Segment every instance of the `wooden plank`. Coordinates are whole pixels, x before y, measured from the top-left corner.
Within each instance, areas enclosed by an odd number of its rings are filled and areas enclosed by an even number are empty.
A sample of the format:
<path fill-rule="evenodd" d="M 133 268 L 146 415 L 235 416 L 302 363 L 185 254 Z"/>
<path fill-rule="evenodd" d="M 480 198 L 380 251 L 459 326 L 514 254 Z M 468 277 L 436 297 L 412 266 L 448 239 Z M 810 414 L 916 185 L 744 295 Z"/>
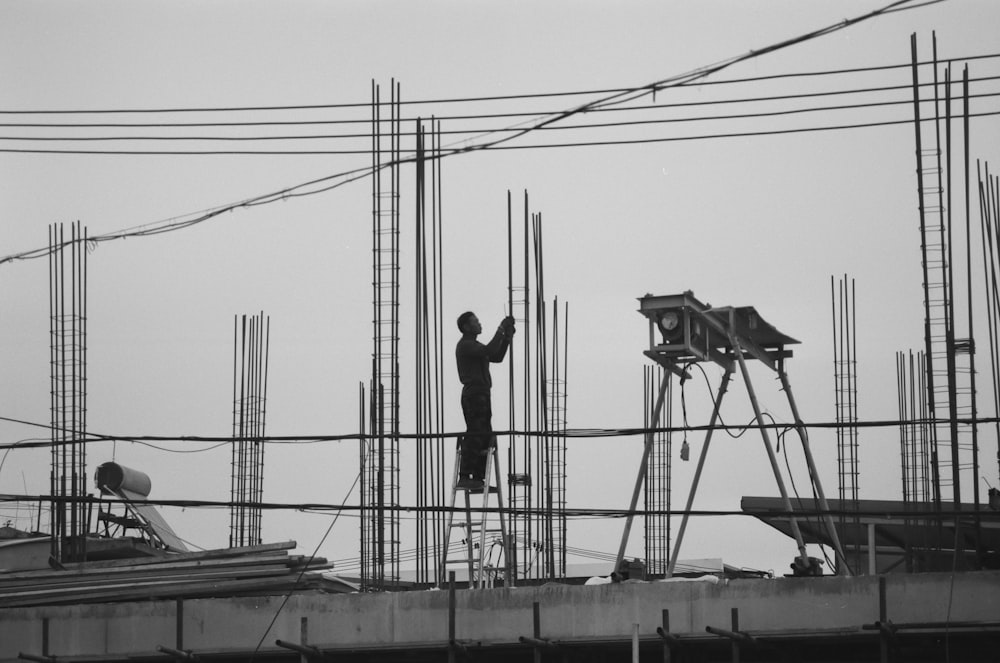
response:
<path fill-rule="evenodd" d="M 212 583 L 201 582 L 157 583 L 138 586 L 108 586 L 96 587 L 87 591 L 62 593 L 46 596 L 36 596 L 18 595 L 0 598 L 0 607 L 18 607 L 66 604 L 173 598 L 187 598 L 241 595 L 253 595 L 257 593 L 270 593 L 312 588 L 312 579 L 297 581 L 297 576 L 289 574 L 281 577 L 267 577 L 258 579 L 222 580 Z"/>
<path fill-rule="evenodd" d="M 223 558 L 294 549 L 298 544 L 294 541 L 289 541 L 233 548 L 181 553 L 167 553 L 165 558 L 174 561 Z M 131 558 L 120 560 L 106 560 L 91 562 L 64 564 L 66 570 L 86 568 L 109 568 L 120 566 L 147 564 L 153 564 L 161 562 L 161 558 Z"/>
<path fill-rule="evenodd" d="M 277 566 L 289 567 L 294 565 L 288 563 L 288 556 L 284 554 L 269 554 L 238 558 L 179 561 L 175 562 L 172 558 L 164 558 L 155 563 L 146 562 L 127 566 L 105 567 L 94 569 L 84 568 L 62 571 L 46 569 L 46 570 L 16 572 L 8 574 L 0 574 L 0 586 L 4 586 L 9 581 L 21 581 L 44 582 L 49 579 L 61 580 L 69 577 L 89 578 L 114 577 L 118 575 L 142 572 L 148 569 L 154 569 L 158 572 L 168 572 L 173 569 L 192 569 L 202 567 L 227 567 L 236 568 L 247 565 L 271 564 Z"/>
<path fill-rule="evenodd" d="M 157 573 L 155 569 L 139 574 L 120 575 L 112 578 L 92 578 L 86 577 L 66 578 L 61 580 L 57 578 L 47 582 L 32 581 L 15 584 L 0 584 L 0 593 L 7 594 L 37 590 L 67 589 L 105 585 L 136 584 L 158 582 L 176 582 L 180 579 L 209 578 L 234 578 L 264 575 L 278 576 L 295 575 L 286 569 L 268 565 L 257 565 L 255 566 L 244 566 L 237 569 L 227 568 L 208 568 L 176 569 L 169 573 Z"/>
<path fill-rule="evenodd" d="M 295 574 L 275 574 L 271 568 L 249 569 L 237 577 L 220 571 L 198 575 L 188 575 L 165 579 L 151 577 L 134 579 L 124 578 L 116 582 L 96 583 L 78 583 L 62 585 L 53 585 L 42 587 L 24 587 L 17 591 L 6 592 L 0 599 L 0 604 L 8 597 L 42 597 L 92 592 L 96 590 L 118 592 L 131 589 L 177 586 L 198 582 L 226 582 L 249 579 L 262 578 L 295 579 Z"/>

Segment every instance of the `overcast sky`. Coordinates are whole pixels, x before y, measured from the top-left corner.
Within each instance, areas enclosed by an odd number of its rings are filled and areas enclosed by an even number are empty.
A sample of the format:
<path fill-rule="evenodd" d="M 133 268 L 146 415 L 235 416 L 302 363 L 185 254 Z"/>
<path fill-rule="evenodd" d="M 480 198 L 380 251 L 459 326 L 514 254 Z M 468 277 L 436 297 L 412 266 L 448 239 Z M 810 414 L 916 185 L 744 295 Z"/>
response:
<path fill-rule="evenodd" d="M 642 374 L 648 332 L 635 298 L 688 291 L 714 305 L 755 306 L 768 322 L 800 341 L 788 370 L 804 420 L 834 420 L 830 278 L 846 275 L 857 284 L 859 416 L 864 420 L 896 419 L 895 352 L 923 348 L 921 272 L 910 79 L 908 64 L 913 32 L 926 60 L 936 30 L 939 58 L 968 59 L 973 79 L 1000 75 L 999 52 L 1000 4 L 989 0 L 952 0 L 881 17 L 741 62 L 688 88 L 664 90 L 626 105 L 658 108 L 579 115 L 506 144 L 516 148 L 586 142 L 602 144 L 473 152 L 442 161 L 445 321 L 473 308 L 490 331 L 506 312 L 506 194 L 529 192 L 531 210 L 544 215 L 546 292 L 569 304 L 569 428 L 627 428 L 642 425 Z M 445 131 L 498 130 L 755 51 L 880 8 L 887 2 L 712 1 L 668 2 L 259 2 L 65 2 L 6 0 L 0 7 L 0 123 L 45 124 L 361 120 L 354 124 L 189 128 L 3 127 L 0 131 L 0 258 L 46 246 L 49 225 L 81 221 L 90 236 L 161 223 L 371 164 L 366 139 L 338 138 L 212 142 L 178 137 L 365 134 L 372 82 L 402 90 L 405 118 L 436 116 Z M 228 435 L 232 420 L 232 328 L 234 315 L 264 312 L 272 322 L 267 432 L 271 435 L 336 435 L 357 432 L 359 384 L 371 377 L 371 188 L 365 178 L 329 191 L 233 211 L 177 232 L 99 243 L 88 257 L 88 426 L 95 432 L 116 435 Z M 45 425 L 49 420 L 48 268 L 41 259 L 0 263 L 0 416 Z M 88 449 L 89 470 L 111 458 L 150 474 L 155 498 L 228 499 L 229 448 L 199 445 L 102 443 Z M 267 447 L 266 501 L 356 504 L 357 442 Z M 569 440 L 568 502 L 574 507 L 626 508 L 641 449 L 640 438 Z M 723 557 L 730 564 L 783 571 L 795 553 L 794 544 L 748 518 L 715 518 L 692 523 L 682 558 Z M 740 496 L 778 494 L 759 438 L 717 436 L 695 507 L 738 510 Z M 861 433 L 861 496 L 900 497 L 898 433 L 890 428 Z M 971 137 L 973 158 L 1000 163 L 1000 83 L 973 82 Z M 34 448 L 0 455 L 0 493 L 48 494 L 48 450 Z M 179 535 L 203 548 L 227 545 L 228 514 L 164 509 Z M 264 539 L 298 541 L 310 553 L 329 523 L 329 516 L 264 514 Z M 615 552 L 622 523 L 571 522 L 569 545 Z M 344 517 L 320 552 L 331 559 L 358 555 L 357 519 Z M 821 429 L 812 438 L 827 494 L 836 495 L 835 438 Z M 792 419 L 773 376 L 757 370 L 757 396 L 778 421 Z M 67 154 L 40 151 L 316 151 L 320 154 L 241 155 Z M 687 391 L 689 423 L 707 424 L 712 397 L 699 379 Z M 100 114 L 81 111 L 335 106 L 358 107 L 253 111 Z M 740 380 L 722 411 L 727 423 L 746 423 L 752 415 Z M 0 420 L 0 444 L 47 436 L 46 429 Z M 404 258 L 403 334 L 412 335 L 412 254 Z M 676 461 L 674 507 L 683 505 L 695 464 Z M 447 385 L 448 430 L 461 429 L 457 378 Z M 996 486 L 996 440 L 989 438 L 983 452 L 985 481 Z M 688 121 L 558 130 L 559 126 L 654 119 Z M 414 169 L 402 167 L 403 211 L 413 208 Z M 30 529 L 30 512 L 3 505 L 0 518 Z M 38 140 L 71 137 L 170 136 L 171 140 Z M 808 485 L 800 452 L 788 457 L 800 487 Z M 457 102 L 452 100 L 571 92 L 588 94 Z M 403 215 L 403 246 L 412 246 L 412 213 Z M 404 391 L 412 382 L 412 357 L 402 357 Z M 642 555 L 642 534 L 633 535 L 629 556 Z M 853 70 L 803 78 L 779 75 Z M 446 145 L 471 137 L 460 133 L 444 137 Z M 714 389 L 722 372 L 706 366 Z M 753 98 L 828 93 L 767 101 Z M 505 370 L 494 378 L 506 393 Z"/>

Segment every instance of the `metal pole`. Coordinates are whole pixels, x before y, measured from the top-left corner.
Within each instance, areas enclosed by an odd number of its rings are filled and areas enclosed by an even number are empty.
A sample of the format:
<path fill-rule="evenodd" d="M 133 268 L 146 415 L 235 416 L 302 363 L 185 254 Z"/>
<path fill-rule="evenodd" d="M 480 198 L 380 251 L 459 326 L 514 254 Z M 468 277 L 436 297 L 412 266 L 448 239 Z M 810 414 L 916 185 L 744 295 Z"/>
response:
<path fill-rule="evenodd" d="M 708 451 L 720 410 L 723 398 L 726 393 L 730 379 L 734 370 L 733 363 L 728 362 L 714 402 L 713 409 L 705 439 L 699 457 L 691 487 L 678 531 L 673 551 L 670 557 L 665 577 L 669 579 L 673 575 L 689 517 Z"/>
<path fill-rule="evenodd" d="M 524 428 L 526 432 L 532 430 L 531 379 L 531 342 L 532 336 L 529 322 L 531 318 L 529 297 L 530 289 L 529 245 L 530 216 L 528 193 L 525 189 L 523 197 L 523 263 L 523 315 L 524 327 L 522 336 L 524 345 L 523 370 L 523 407 Z M 531 558 L 532 540 L 532 490 L 530 484 L 521 486 L 524 511 L 522 526 L 522 542 L 515 541 L 515 546 L 520 543 L 524 552 L 524 570 L 527 577 Z M 530 440 L 529 436 L 525 434 L 522 445 L 523 474 L 533 483 Z"/>
<path fill-rule="evenodd" d="M 977 392 L 975 386 L 976 367 L 975 356 L 975 337 L 973 320 L 972 257 L 970 191 L 971 178 L 970 167 L 969 104 L 969 74 L 967 64 L 963 70 L 963 125 L 964 197 L 966 240 L 968 325 L 969 343 L 969 369 L 972 428 L 972 469 L 973 503 L 975 507 L 975 537 L 978 556 L 981 552 L 981 522 L 979 512 L 980 504 L 978 423 Z"/>
<path fill-rule="evenodd" d="M 780 471 L 776 456 L 766 427 L 760 427 L 761 434 L 779 490 L 785 510 L 789 513 L 790 526 L 797 545 L 804 568 L 808 568 L 808 557 L 802 535 L 799 529 L 797 521 L 792 514 L 793 508 L 787 493 Z M 763 417 L 741 349 L 737 340 L 734 336 L 730 335 L 730 341 L 740 367 L 741 373 L 746 384 L 747 391 L 753 407 L 756 421 L 762 423 Z"/>
<path fill-rule="evenodd" d="M 844 575 L 852 575 L 843 551 L 841 544 L 829 507 L 813 457 L 808 440 L 808 435 L 799 413 L 783 364 L 783 360 L 779 360 L 778 369 L 779 378 L 787 397 L 806 460 L 811 481 L 816 491 L 817 498 L 835 553 L 841 568 L 845 571 Z"/>
<path fill-rule="evenodd" d="M 928 365 L 926 373 L 928 401 L 931 419 L 936 419 L 936 409 L 934 401 L 934 381 L 931 358 L 931 349 L 930 302 L 928 290 L 929 278 L 926 215 L 924 200 L 923 161 L 917 45 L 915 32 L 911 37 L 911 63 L 916 153 L 916 170 L 918 189 L 918 206 L 920 226 L 924 297 L 924 311 L 925 359 Z M 933 456 L 932 466 L 935 509 L 941 511 L 940 493 L 939 470 L 937 455 L 937 433 L 935 424 L 928 427 L 931 434 L 930 442 Z"/>
<path fill-rule="evenodd" d="M 439 433 L 444 430 L 444 402 L 443 397 L 444 363 L 444 342 L 443 271 L 443 250 L 441 202 L 441 177 L 440 140 L 440 123 L 432 123 L 432 153 L 437 157 L 433 160 L 431 172 L 432 210 L 433 259 L 435 324 L 434 326 L 436 355 L 435 360 L 435 393 L 437 418 L 435 424 L 435 432 Z M 446 444 L 444 438 L 438 438 L 436 442 L 436 480 L 433 485 L 436 503 L 443 504 L 445 491 L 445 483 L 450 480 L 445 475 L 445 454 Z M 437 512 L 434 516 L 435 529 L 434 533 L 435 543 L 443 540 L 442 526 L 444 521 L 444 515 Z"/>
<path fill-rule="evenodd" d="M 536 641 L 541 639 L 540 610 L 540 605 L 537 601 L 533 603 L 533 636 Z M 541 663 L 541 649 L 536 645 L 533 652 L 534 663 Z"/>
<path fill-rule="evenodd" d="M 454 643 L 456 634 L 456 604 L 455 581 L 455 571 L 449 571 L 448 578 L 448 640 L 449 644 Z M 454 647 L 449 646 L 448 651 L 448 659 L 449 663 L 454 663 L 455 659 L 455 654 Z"/>
<path fill-rule="evenodd" d="M 414 331 L 416 354 L 414 385 L 416 430 L 419 435 L 427 431 L 425 413 L 427 405 L 425 398 L 424 381 L 428 374 L 425 370 L 428 361 L 427 316 L 427 298 L 426 246 L 424 220 L 424 176 L 425 162 L 423 125 L 419 117 L 415 124 L 416 149 L 414 226 L 415 230 L 415 281 L 416 323 Z M 418 513 L 416 520 L 416 548 L 417 582 L 427 582 L 427 513 Z M 416 492 L 418 508 L 427 506 L 426 462 L 427 440 L 418 438 L 416 445 Z"/>
<path fill-rule="evenodd" d="M 510 522 L 510 539 L 504 542 L 504 547 L 506 574 L 506 582 L 511 582 L 516 574 L 517 565 L 516 556 L 518 525 L 518 515 L 513 511 L 517 501 L 519 485 L 515 483 L 508 483 L 510 488 L 508 496 L 513 515 Z M 514 316 L 513 243 L 512 197 L 509 188 L 507 194 L 507 240 L 508 286 L 507 315 Z M 508 428 L 513 432 L 516 428 L 515 375 L 514 343 L 510 342 L 508 349 Z M 511 433 L 507 446 L 508 469 L 509 475 L 514 476 L 518 473 L 516 453 L 517 438 Z"/>

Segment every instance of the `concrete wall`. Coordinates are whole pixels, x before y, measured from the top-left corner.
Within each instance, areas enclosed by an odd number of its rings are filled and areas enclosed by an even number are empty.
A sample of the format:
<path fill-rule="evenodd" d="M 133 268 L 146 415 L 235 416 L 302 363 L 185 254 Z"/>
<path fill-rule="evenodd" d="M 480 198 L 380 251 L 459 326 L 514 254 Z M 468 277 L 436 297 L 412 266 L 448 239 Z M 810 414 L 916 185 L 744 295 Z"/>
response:
<path fill-rule="evenodd" d="M 758 634 L 856 630 L 879 619 L 879 586 L 877 577 L 825 578 L 738 580 L 715 584 L 704 582 L 658 582 L 587 586 L 549 585 L 540 587 L 460 591 L 456 593 L 456 640 L 491 644 L 512 643 L 533 633 L 533 603 L 540 605 L 541 638 L 566 641 L 628 639 L 636 622 L 643 637 L 653 637 L 665 610 L 669 610 L 670 632 L 704 636 L 706 625 L 730 629 L 732 609 L 739 609 L 740 630 Z M 264 636 L 264 650 L 275 650 L 275 638 L 300 643 L 303 618 L 307 621 L 309 643 L 328 648 L 438 646 L 448 642 L 449 593 L 443 590 L 369 595 L 292 595 L 267 636 L 263 635 L 282 602 L 282 597 L 185 600 L 181 607 L 182 648 L 203 653 L 253 649 Z M 152 653 L 158 645 L 177 647 L 177 602 L 165 601 L 0 610 L 0 661 L 15 660 L 19 652 L 42 655 L 43 621 L 48 623 L 48 654 L 55 656 L 120 656 Z M 1000 572 L 886 576 L 887 615 L 894 623 L 1000 621 Z"/>

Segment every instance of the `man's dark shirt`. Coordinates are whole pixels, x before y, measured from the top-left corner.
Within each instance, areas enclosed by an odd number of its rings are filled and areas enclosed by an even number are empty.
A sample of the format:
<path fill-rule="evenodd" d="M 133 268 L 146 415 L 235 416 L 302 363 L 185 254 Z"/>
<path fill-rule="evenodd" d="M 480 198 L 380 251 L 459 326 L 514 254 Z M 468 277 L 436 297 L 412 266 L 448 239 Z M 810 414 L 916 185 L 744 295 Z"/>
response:
<path fill-rule="evenodd" d="M 489 362 L 499 363 L 503 360 L 509 345 L 509 339 L 504 335 L 502 330 L 498 330 L 489 344 L 484 345 L 474 338 L 461 338 L 456 347 L 456 356 L 459 378 L 464 387 L 469 388 L 481 387 L 490 388 L 492 384 L 489 368 Z"/>

